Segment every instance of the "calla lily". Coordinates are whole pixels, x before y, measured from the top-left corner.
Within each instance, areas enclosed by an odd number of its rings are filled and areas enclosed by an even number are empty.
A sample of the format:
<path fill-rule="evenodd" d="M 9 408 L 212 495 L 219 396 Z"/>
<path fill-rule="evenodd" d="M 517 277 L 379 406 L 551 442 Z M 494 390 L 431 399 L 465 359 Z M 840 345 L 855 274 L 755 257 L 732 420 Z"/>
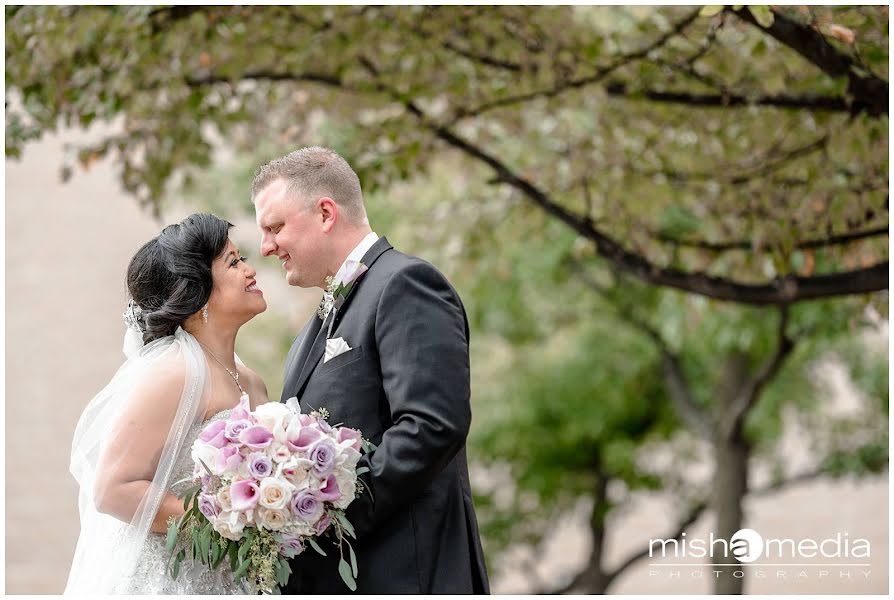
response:
<path fill-rule="evenodd" d="M 335 501 L 340 498 L 341 494 L 335 475 L 330 475 L 324 487 L 316 492 L 316 497 L 323 501 Z"/>
<path fill-rule="evenodd" d="M 227 441 L 225 437 L 226 420 L 218 420 L 213 422 L 204 429 L 199 436 L 199 439 L 212 446 L 219 449 L 226 445 Z"/>
<path fill-rule="evenodd" d="M 245 511 L 253 508 L 259 502 L 259 487 L 251 480 L 245 480 L 234 483 L 230 487 L 230 497 L 232 506 L 234 511 Z"/>
<path fill-rule="evenodd" d="M 253 426 L 243 430 L 239 437 L 240 441 L 248 447 L 254 450 L 260 450 L 265 448 L 271 444 L 273 440 L 273 434 L 268 430 L 261 426 Z"/>

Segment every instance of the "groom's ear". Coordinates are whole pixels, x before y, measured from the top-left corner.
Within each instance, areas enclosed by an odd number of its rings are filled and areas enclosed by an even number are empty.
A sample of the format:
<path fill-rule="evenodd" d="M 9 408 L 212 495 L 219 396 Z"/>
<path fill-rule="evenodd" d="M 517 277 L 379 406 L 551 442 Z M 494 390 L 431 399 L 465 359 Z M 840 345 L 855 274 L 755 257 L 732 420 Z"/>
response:
<path fill-rule="evenodd" d="M 323 231 L 327 233 L 333 228 L 338 218 L 338 207 L 336 203 L 332 198 L 323 196 L 319 199 L 317 203 L 319 214 L 322 220 Z"/>

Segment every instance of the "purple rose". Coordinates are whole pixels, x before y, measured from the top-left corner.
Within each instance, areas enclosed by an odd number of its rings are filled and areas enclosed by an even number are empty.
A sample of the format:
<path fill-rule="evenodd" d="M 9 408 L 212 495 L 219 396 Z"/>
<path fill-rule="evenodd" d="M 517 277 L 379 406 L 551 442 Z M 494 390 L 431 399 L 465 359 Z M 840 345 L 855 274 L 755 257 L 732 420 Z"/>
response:
<path fill-rule="evenodd" d="M 214 496 L 203 493 L 199 495 L 199 510 L 204 516 L 210 520 L 212 520 L 218 516 L 220 511 L 220 508 Z"/>
<path fill-rule="evenodd" d="M 324 533 L 331 523 L 331 516 L 327 511 L 314 526 L 315 534 L 319 536 Z"/>
<path fill-rule="evenodd" d="M 327 434 L 332 431 L 332 427 L 330 426 L 328 422 L 321 418 L 317 420 L 317 424 L 322 431 Z"/>
<path fill-rule="evenodd" d="M 199 439 L 208 444 L 218 449 L 223 447 L 227 442 L 225 438 L 224 429 L 226 425 L 225 420 L 219 420 L 213 422 L 204 429 L 199 436 Z"/>
<path fill-rule="evenodd" d="M 251 421 L 246 419 L 232 420 L 233 419 L 226 421 L 225 432 L 225 437 L 232 442 L 239 441 L 239 437 L 242 431 L 252 425 Z"/>
<path fill-rule="evenodd" d="M 278 550 L 279 554 L 287 558 L 293 558 L 302 552 L 304 549 L 299 537 L 288 535 L 284 535 L 279 538 L 280 544 Z"/>
<path fill-rule="evenodd" d="M 328 438 L 324 438 L 312 447 L 309 458 L 314 464 L 314 471 L 321 477 L 327 476 L 332 473 L 335 463 L 337 450 L 333 442 Z"/>
<path fill-rule="evenodd" d="M 294 495 L 290 505 L 293 514 L 298 518 L 308 523 L 316 523 L 323 513 L 324 509 L 322 502 L 309 490 L 304 490 Z"/>
<path fill-rule="evenodd" d="M 248 447 L 254 450 L 260 450 L 266 448 L 273 440 L 273 434 L 264 427 L 259 425 L 246 428 L 240 433 L 239 440 Z"/>
<path fill-rule="evenodd" d="M 249 456 L 249 471 L 252 475 L 254 477 L 259 480 L 270 475 L 272 471 L 272 462 L 270 458 L 263 454 L 259 453 L 254 453 Z"/>
<path fill-rule="evenodd" d="M 258 503 L 259 497 L 259 487 L 253 480 L 245 480 L 234 483 L 230 487 L 231 505 L 235 511 L 244 511 L 252 508 Z"/>
<path fill-rule="evenodd" d="M 315 493 L 317 498 L 322 501 L 335 501 L 340 498 L 341 494 L 337 481 L 334 475 L 330 475 L 322 489 L 319 490 Z"/>

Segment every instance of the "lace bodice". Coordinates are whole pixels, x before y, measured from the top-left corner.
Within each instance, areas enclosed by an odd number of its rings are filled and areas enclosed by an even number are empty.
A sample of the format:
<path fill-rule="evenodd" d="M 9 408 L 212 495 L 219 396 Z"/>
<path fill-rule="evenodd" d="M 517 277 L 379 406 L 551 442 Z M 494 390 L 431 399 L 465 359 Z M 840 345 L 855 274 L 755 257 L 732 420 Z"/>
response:
<path fill-rule="evenodd" d="M 142 549 L 135 572 L 120 592 L 126 594 L 220 594 L 227 595 L 248 593 L 241 587 L 234 583 L 232 573 L 227 560 L 223 561 L 216 570 L 211 570 L 200 563 L 185 559 L 181 565 L 180 572 L 176 580 L 172 580 L 167 569 L 169 556 L 166 547 L 166 536 L 162 534 L 150 533 Z M 192 476 L 194 466 L 191 456 L 192 445 L 202 431 L 209 423 L 228 417 L 232 409 L 228 409 L 212 416 L 208 419 L 191 427 L 175 463 L 171 481 L 176 482 Z M 170 489 L 175 494 L 181 490 L 174 486 Z M 189 486 L 188 481 L 180 486 Z"/>

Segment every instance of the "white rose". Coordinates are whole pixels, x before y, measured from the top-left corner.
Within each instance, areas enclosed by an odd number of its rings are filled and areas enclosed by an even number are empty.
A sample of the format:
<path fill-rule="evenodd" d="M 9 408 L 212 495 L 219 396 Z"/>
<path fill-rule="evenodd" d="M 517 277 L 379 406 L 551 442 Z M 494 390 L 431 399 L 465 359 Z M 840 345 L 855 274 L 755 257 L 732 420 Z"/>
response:
<path fill-rule="evenodd" d="M 218 503 L 221 507 L 222 511 L 232 511 L 231 497 L 230 496 L 229 485 L 224 485 L 218 492 L 216 496 Z"/>
<path fill-rule="evenodd" d="M 281 530 L 288 520 L 288 516 L 285 510 L 281 510 L 265 508 L 258 509 L 258 524 L 265 529 L 276 531 Z"/>
<path fill-rule="evenodd" d="M 354 471 L 356 470 L 356 466 L 362 455 L 360 452 L 351 447 L 352 441 L 350 440 L 345 440 L 339 445 L 337 445 L 336 465 L 339 467 Z"/>
<path fill-rule="evenodd" d="M 311 460 L 294 456 L 281 464 L 279 472 L 285 480 L 289 482 L 296 489 L 306 489 L 309 485 L 309 479 L 308 475 L 310 470 L 314 464 Z"/>
<path fill-rule="evenodd" d="M 201 474 L 206 474 L 205 469 L 199 464 L 199 459 L 211 470 L 212 474 L 219 475 L 221 474 L 218 464 L 220 450 L 197 439 L 192 448 L 191 455 L 194 464 L 198 465 L 201 470 Z"/>
<path fill-rule="evenodd" d="M 285 442 L 286 422 L 293 414 L 291 410 L 280 402 L 268 402 L 257 407 L 253 414 L 258 424 L 263 426 L 273 433 L 274 439 L 278 442 Z"/>
<path fill-rule="evenodd" d="M 287 521 L 281 530 L 284 533 L 292 535 L 305 537 L 308 536 L 314 536 L 317 534 L 314 530 L 313 525 L 299 520 L 294 520 L 290 521 Z"/>
<path fill-rule="evenodd" d="M 274 462 L 279 463 L 286 461 L 291 457 L 291 453 L 287 446 L 283 443 L 275 442 L 267 446 L 266 453 Z"/>
<path fill-rule="evenodd" d="M 259 488 L 259 504 L 265 508 L 278 510 L 285 508 L 295 487 L 281 478 L 267 477 L 261 481 Z"/>
<path fill-rule="evenodd" d="M 241 514 L 237 512 L 222 511 L 213 524 L 214 529 L 219 532 L 221 536 L 231 540 L 238 541 L 243 537 L 243 531 L 245 524 L 245 520 Z"/>
<path fill-rule="evenodd" d="M 333 503 L 337 509 L 346 509 L 350 503 L 354 500 L 356 491 L 356 475 L 354 471 L 341 468 L 337 468 L 334 472 L 339 489 L 342 495 L 340 499 Z"/>

